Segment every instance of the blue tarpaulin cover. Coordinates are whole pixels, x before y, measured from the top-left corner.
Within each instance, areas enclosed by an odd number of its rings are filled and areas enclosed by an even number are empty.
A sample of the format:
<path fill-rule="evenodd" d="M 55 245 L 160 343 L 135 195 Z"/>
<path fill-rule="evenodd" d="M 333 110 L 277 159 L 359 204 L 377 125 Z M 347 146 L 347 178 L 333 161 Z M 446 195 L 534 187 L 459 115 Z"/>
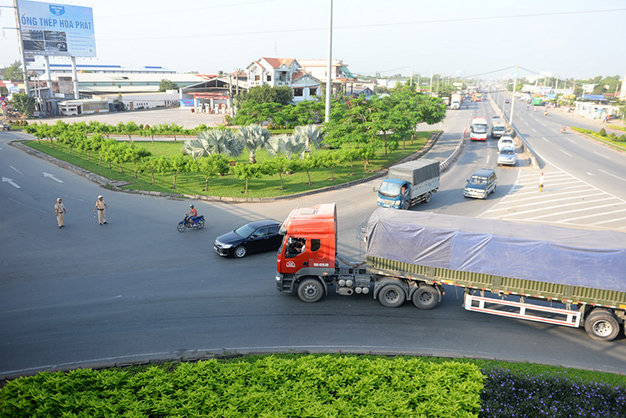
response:
<path fill-rule="evenodd" d="M 465 217 L 382 208 L 378 208 L 369 219 L 367 230 L 367 255 L 411 264 L 560 284 L 626 292 L 626 234 L 618 231 L 602 230 L 585 230 L 491 219 Z"/>

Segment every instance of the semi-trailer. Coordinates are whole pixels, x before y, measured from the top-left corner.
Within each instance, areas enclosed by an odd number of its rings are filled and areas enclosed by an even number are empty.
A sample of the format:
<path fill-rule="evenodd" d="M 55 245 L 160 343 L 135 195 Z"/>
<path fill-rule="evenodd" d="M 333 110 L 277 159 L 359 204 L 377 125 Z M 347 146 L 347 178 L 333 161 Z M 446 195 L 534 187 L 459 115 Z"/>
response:
<path fill-rule="evenodd" d="M 377 208 L 368 220 L 365 234 L 366 260 L 358 265 L 345 263 L 337 253 L 337 208 L 333 203 L 292 210 L 280 228 L 284 237 L 277 259 L 276 287 L 279 291 L 296 294 L 303 302 L 318 302 L 333 289 L 338 295 L 370 294 L 385 307 L 399 307 L 409 299 L 418 309 L 434 309 L 441 300 L 446 286 L 464 287 L 463 305 L 466 310 L 571 327 L 583 327 L 592 339 L 606 341 L 614 339 L 624 327 L 626 304 L 626 233 L 606 230 L 585 230 L 491 219 L 472 218 L 414 211 L 401 211 L 385 208 Z"/>

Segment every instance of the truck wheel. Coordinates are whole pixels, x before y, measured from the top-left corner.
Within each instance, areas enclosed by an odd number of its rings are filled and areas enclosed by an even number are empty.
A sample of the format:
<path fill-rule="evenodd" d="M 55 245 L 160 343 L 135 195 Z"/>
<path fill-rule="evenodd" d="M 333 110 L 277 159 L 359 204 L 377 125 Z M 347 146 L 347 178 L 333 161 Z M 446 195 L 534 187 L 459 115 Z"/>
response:
<path fill-rule="evenodd" d="M 586 318 L 584 327 L 589 337 L 592 339 L 600 341 L 611 341 L 618 335 L 620 328 L 617 319 L 610 312 L 603 310 L 595 310 Z"/>
<path fill-rule="evenodd" d="M 429 310 L 435 308 L 439 301 L 439 292 L 433 286 L 427 285 L 425 286 L 420 286 L 414 293 L 412 297 L 412 301 L 415 306 L 419 309 L 425 310 Z"/>
<path fill-rule="evenodd" d="M 406 210 L 408 210 L 410 206 L 408 201 L 404 201 L 401 206 L 401 209 Z"/>
<path fill-rule="evenodd" d="M 430 192 L 428 192 L 425 197 L 424 201 L 425 203 L 429 203 L 432 197 L 432 193 Z"/>
<path fill-rule="evenodd" d="M 380 304 L 386 307 L 394 308 L 401 306 L 405 302 L 406 298 L 405 294 L 403 290 L 400 285 L 394 284 L 388 284 L 381 289 L 378 295 L 378 297 Z"/>
<path fill-rule="evenodd" d="M 297 292 L 298 296 L 301 301 L 309 303 L 313 303 L 318 302 L 322 298 L 324 294 L 324 290 L 322 284 L 316 279 L 305 279 L 299 284 Z"/>

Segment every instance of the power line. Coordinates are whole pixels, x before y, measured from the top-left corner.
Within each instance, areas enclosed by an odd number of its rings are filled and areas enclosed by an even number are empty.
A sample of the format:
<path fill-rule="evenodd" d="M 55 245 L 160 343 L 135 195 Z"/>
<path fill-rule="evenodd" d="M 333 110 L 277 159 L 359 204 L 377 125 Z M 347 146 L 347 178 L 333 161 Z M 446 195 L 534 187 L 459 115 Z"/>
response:
<path fill-rule="evenodd" d="M 406 25 L 433 24 L 493 20 L 506 19 L 513 19 L 528 18 L 546 16 L 557 16 L 599 13 L 622 12 L 626 11 L 626 7 L 613 9 L 574 11 L 534 13 L 514 15 L 501 15 L 478 17 L 455 18 L 426 20 L 383 23 L 364 24 L 337 26 L 334 29 L 354 29 L 391 26 Z M 165 34 L 162 36 L 149 36 L 129 38 L 103 38 L 98 40 L 103 41 L 142 40 L 167 39 L 201 38 L 224 37 L 250 35 L 289 33 L 319 31 L 326 31 L 328 27 L 313 27 L 311 28 L 284 29 L 221 33 L 207 34 L 207 33 L 187 35 L 183 34 L 177 36 L 170 33 Z"/>
<path fill-rule="evenodd" d="M 235 3 L 228 2 L 224 4 L 214 5 L 194 8 L 182 9 L 181 8 L 168 10 L 158 10 L 138 13 L 132 14 L 127 14 L 107 15 L 97 17 L 104 19 L 126 17 L 141 16 L 154 15 L 165 14 L 169 15 L 192 12 L 201 10 L 205 10 L 223 8 L 228 8 L 240 6 L 245 5 L 274 2 L 280 0 L 253 0 L 255 1 L 250 1 Z"/>

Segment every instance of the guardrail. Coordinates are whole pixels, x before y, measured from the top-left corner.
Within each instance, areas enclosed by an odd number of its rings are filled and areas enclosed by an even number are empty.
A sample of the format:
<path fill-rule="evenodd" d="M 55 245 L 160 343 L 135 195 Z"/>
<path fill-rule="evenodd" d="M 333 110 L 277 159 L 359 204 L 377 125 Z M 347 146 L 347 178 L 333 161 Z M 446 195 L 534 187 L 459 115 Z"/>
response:
<path fill-rule="evenodd" d="M 440 163 L 440 173 L 443 173 L 458 157 L 462 151 L 466 142 L 466 136 L 467 128 L 465 128 L 458 144 L 454 151 L 444 162 Z"/>
<path fill-rule="evenodd" d="M 545 162 L 526 140 L 515 125 L 510 123 L 509 119 L 505 113 L 498 106 L 490 95 L 489 98 L 492 107 L 500 117 L 502 117 L 507 123 L 511 130 L 512 129 L 514 133 L 514 137 L 518 138 L 522 144 L 524 153 L 528 149 L 528 154 L 531 161 L 531 165 L 535 168 L 541 169 L 545 166 Z"/>

